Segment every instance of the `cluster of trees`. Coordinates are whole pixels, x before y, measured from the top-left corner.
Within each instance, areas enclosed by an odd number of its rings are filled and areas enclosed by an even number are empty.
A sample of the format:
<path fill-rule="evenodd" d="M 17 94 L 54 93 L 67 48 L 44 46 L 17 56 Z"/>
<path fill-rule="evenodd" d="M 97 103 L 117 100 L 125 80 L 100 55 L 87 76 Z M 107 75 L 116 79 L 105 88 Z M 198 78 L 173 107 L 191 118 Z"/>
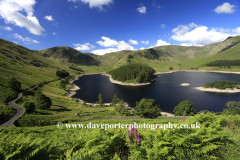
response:
<path fill-rule="evenodd" d="M 171 67 L 169 67 L 169 70 L 173 70 L 174 69 L 171 65 Z"/>
<path fill-rule="evenodd" d="M 72 75 L 68 75 L 70 76 L 63 78 L 65 79 L 61 79 L 59 83 L 59 87 L 62 89 L 66 89 L 66 85 L 69 84 L 69 80 L 74 79 L 74 76 Z"/>
<path fill-rule="evenodd" d="M 194 110 L 193 103 L 191 101 L 187 100 L 180 102 L 174 109 L 173 111 L 175 116 L 184 116 L 182 115 L 189 116 L 193 116 L 195 114 L 196 110 L 195 108 Z"/>
<path fill-rule="evenodd" d="M 230 69 L 230 66 L 240 66 L 240 60 L 239 59 L 237 60 L 218 60 L 208 63 L 207 66 L 229 66 Z"/>
<path fill-rule="evenodd" d="M 51 99 L 44 94 L 40 91 L 36 91 L 35 94 L 34 98 L 35 97 L 34 101 L 35 100 L 34 102 L 26 101 L 21 105 L 26 108 L 27 111 L 35 111 L 35 109 L 46 109 L 51 108 L 52 103 Z"/>
<path fill-rule="evenodd" d="M 117 69 L 110 71 L 109 73 L 115 81 L 116 80 L 124 82 L 129 80 L 133 80 L 137 83 L 145 83 L 151 81 L 154 77 L 155 70 L 147 65 L 141 64 L 135 63 L 137 64 L 130 64 L 120 67 Z"/>
<path fill-rule="evenodd" d="M 137 100 L 136 105 L 136 107 L 134 108 L 136 115 L 138 115 L 142 117 L 149 118 L 157 118 L 155 117 L 160 116 L 160 113 L 161 111 L 159 107 L 161 105 L 155 104 L 155 100 L 153 99 L 149 99 L 143 98 L 139 103 Z"/>
<path fill-rule="evenodd" d="M 207 83 L 204 85 L 202 85 L 203 87 L 208 88 L 214 88 L 221 89 L 232 88 L 230 89 L 238 88 L 238 89 L 240 88 L 240 84 L 239 82 L 229 81 L 216 81 L 208 83 Z"/>
<path fill-rule="evenodd" d="M 116 107 L 114 108 L 116 112 L 118 112 L 123 116 L 130 116 L 134 114 L 132 113 L 127 109 L 125 108 L 124 104 L 124 100 L 122 99 L 120 100 L 117 96 L 116 94 L 115 94 L 111 102 L 111 106 L 112 105 Z"/>
<path fill-rule="evenodd" d="M 58 71 L 60 70 L 56 71 L 56 76 L 61 77 L 59 78 L 64 78 L 69 76 L 69 73 L 68 72 L 64 70 L 60 71 Z"/>
<path fill-rule="evenodd" d="M 230 101 L 225 104 L 227 106 L 225 107 L 229 107 L 227 109 L 223 109 L 223 112 L 220 114 L 227 115 L 240 115 L 240 101 L 238 102 L 234 101 Z"/>

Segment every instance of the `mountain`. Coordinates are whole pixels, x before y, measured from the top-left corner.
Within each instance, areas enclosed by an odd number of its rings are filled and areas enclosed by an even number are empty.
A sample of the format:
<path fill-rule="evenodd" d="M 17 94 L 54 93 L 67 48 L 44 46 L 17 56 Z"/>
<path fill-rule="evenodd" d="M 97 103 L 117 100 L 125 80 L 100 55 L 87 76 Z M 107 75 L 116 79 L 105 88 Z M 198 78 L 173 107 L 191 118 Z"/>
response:
<path fill-rule="evenodd" d="M 40 55 L 36 54 L 36 52 L 24 47 L 8 41 L 1 39 L 0 40 L 0 95 L 0 103 L 3 99 L 3 96 L 1 96 L 5 93 L 6 89 L 4 85 L 5 79 L 9 77 L 13 77 L 17 78 L 17 80 L 21 82 L 22 86 L 22 89 L 26 89 L 31 87 L 32 86 L 40 83 L 44 81 L 49 81 L 57 78 L 56 73 L 57 70 L 66 70 L 70 72 L 70 73 L 74 73 L 73 71 L 69 70 L 69 69 L 68 65 L 48 59 Z"/>
<path fill-rule="evenodd" d="M 92 65 L 99 66 L 100 64 L 100 62 L 95 58 L 94 57 L 92 53 L 92 57 L 90 53 L 82 53 L 79 51 L 70 47 L 67 47 L 62 46 L 58 47 L 55 47 L 43 50 L 37 51 L 37 53 L 45 57 L 50 59 L 60 61 L 58 62 L 63 62 L 68 64 L 72 63 L 80 65 Z"/>
<path fill-rule="evenodd" d="M 201 66 L 207 64 L 210 60 L 213 61 L 215 56 L 216 59 L 228 59 L 232 58 L 233 59 L 240 58 L 239 50 L 238 49 L 240 41 L 240 36 L 236 36 L 234 37 L 230 37 L 225 40 L 221 42 L 208 45 L 201 47 L 197 46 L 193 46 L 187 47 L 188 46 L 169 45 L 151 48 L 149 49 L 134 51 L 127 53 L 110 67 L 114 69 L 126 64 L 137 63 L 145 63 L 153 68 L 158 71 L 167 71 L 170 66 L 174 66 L 178 69 L 180 64 L 183 68 L 183 69 L 187 69 Z M 109 59 L 104 61 L 111 61 Z M 119 52 L 115 52 L 116 55 Z"/>

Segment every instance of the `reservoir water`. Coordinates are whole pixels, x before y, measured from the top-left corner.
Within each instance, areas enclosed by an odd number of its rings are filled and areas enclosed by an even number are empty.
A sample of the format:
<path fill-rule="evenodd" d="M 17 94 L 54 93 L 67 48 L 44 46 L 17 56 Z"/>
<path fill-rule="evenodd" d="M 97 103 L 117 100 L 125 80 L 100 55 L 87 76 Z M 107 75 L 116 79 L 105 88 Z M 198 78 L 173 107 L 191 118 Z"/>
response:
<path fill-rule="evenodd" d="M 136 101 L 139 101 L 143 98 L 155 99 L 157 104 L 159 104 L 162 111 L 173 113 L 174 107 L 178 105 L 182 101 L 186 100 L 190 100 L 193 104 L 194 108 L 199 112 L 201 110 L 207 110 L 215 112 L 221 112 L 224 108 L 228 108 L 224 105 L 229 101 L 240 101 L 240 93 L 220 93 L 199 91 L 194 87 L 199 87 L 206 83 L 216 81 L 223 81 L 227 80 L 240 82 L 240 74 L 224 73 L 200 72 L 192 72 L 182 71 L 178 72 L 164 74 L 160 74 L 159 76 L 152 84 L 144 86 L 125 86 L 112 83 L 109 81 L 109 77 L 100 74 L 83 76 L 78 79 L 73 83 L 81 88 L 73 97 L 78 98 L 90 103 L 94 103 L 98 101 L 98 96 L 101 92 L 104 99 L 104 103 L 110 103 L 112 99 L 115 94 L 121 99 L 128 103 L 131 107 L 135 107 Z M 182 86 L 181 83 L 187 83 L 191 85 L 186 86 Z"/>

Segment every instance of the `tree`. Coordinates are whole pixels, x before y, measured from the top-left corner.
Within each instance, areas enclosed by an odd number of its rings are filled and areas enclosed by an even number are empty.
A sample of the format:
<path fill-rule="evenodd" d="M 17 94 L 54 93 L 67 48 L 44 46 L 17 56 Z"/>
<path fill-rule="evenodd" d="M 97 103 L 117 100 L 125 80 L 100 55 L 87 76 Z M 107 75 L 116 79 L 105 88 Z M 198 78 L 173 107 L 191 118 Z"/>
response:
<path fill-rule="evenodd" d="M 52 103 L 51 99 L 45 95 L 43 94 L 39 94 L 35 95 L 35 105 L 37 109 L 46 109 L 51 107 Z"/>
<path fill-rule="evenodd" d="M 121 112 L 124 107 L 124 103 L 123 99 L 122 99 L 118 101 L 114 109 L 116 110 L 114 111 L 121 113 Z"/>
<path fill-rule="evenodd" d="M 13 77 L 9 78 L 6 80 L 6 83 L 7 87 L 15 91 L 17 91 L 21 89 L 21 83 L 20 82 L 15 79 L 17 78 L 11 78 Z"/>
<path fill-rule="evenodd" d="M 103 103 L 104 103 L 102 93 L 100 93 L 98 97 L 99 101 L 98 101 L 101 106 Z"/>
<path fill-rule="evenodd" d="M 22 104 L 22 107 L 26 108 L 26 111 L 34 111 L 35 110 L 35 106 L 34 102 L 26 101 Z"/>
<path fill-rule="evenodd" d="M 223 109 L 223 110 L 222 114 L 231 115 L 229 114 L 235 115 L 240 114 L 240 101 L 238 102 L 234 101 L 230 101 L 225 104 L 228 108 L 229 109 Z"/>
<path fill-rule="evenodd" d="M 180 102 L 174 109 L 173 111 L 176 117 L 177 116 L 183 116 L 183 115 L 185 111 L 185 115 L 188 116 L 193 116 L 195 114 L 196 110 L 195 108 L 194 110 L 193 103 L 191 101 L 187 100 Z"/>
<path fill-rule="evenodd" d="M 120 100 L 117 96 L 116 94 L 115 94 L 111 102 L 113 105 L 116 105 Z"/>
<path fill-rule="evenodd" d="M 69 75 L 69 73 L 67 71 L 63 70 L 62 71 L 58 71 L 56 72 L 56 76 L 60 77 L 61 78 L 68 77 Z"/>
<path fill-rule="evenodd" d="M 173 69 L 172 65 L 170 68 L 169 66 L 169 70 L 173 70 Z"/>
<path fill-rule="evenodd" d="M 60 88 L 65 89 L 66 89 L 66 86 L 67 80 L 61 80 L 59 86 Z"/>
<path fill-rule="evenodd" d="M 150 118 L 154 118 L 158 116 L 159 116 L 161 111 L 159 107 L 161 105 L 155 104 L 155 100 L 153 99 L 149 99 L 143 98 L 139 103 L 137 100 L 136 105 L 136 107 L 134 108 L 137 115 L 142 116 L 140 117 Z"/>

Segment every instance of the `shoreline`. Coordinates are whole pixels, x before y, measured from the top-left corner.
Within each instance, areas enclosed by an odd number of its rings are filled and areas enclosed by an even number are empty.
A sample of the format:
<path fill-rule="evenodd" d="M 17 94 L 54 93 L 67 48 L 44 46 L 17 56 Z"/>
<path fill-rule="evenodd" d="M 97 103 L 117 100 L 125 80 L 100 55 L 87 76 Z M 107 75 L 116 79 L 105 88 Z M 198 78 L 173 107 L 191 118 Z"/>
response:
<path fill-rule="evenodd" d="M 143 83 L 123 83 L 123 82 L 112 79 L 111 75 L 105 74 L 107 73 L 103 73 L 100 75 L 104 75 L 109 77 L 110 82 L 111 82 L 115 84 L 123 85 L 132 86 L 139 86 L 152 84 L 150 83 L 154 81 L 159 77 L 155 74 L 157 77 L 151 80 L 151 82 Z"/>
<path fill-rule="evenodd" d="M 202 91 L 212 92 L 223 93 L 239 93 L 240 91 L 240 89 L 238 89 L 234 88 L 233 90 L 229 89 L 221 90 L 222 89 L 212 88 L 198 87 L 196 87 L 194 88 Z"/>

